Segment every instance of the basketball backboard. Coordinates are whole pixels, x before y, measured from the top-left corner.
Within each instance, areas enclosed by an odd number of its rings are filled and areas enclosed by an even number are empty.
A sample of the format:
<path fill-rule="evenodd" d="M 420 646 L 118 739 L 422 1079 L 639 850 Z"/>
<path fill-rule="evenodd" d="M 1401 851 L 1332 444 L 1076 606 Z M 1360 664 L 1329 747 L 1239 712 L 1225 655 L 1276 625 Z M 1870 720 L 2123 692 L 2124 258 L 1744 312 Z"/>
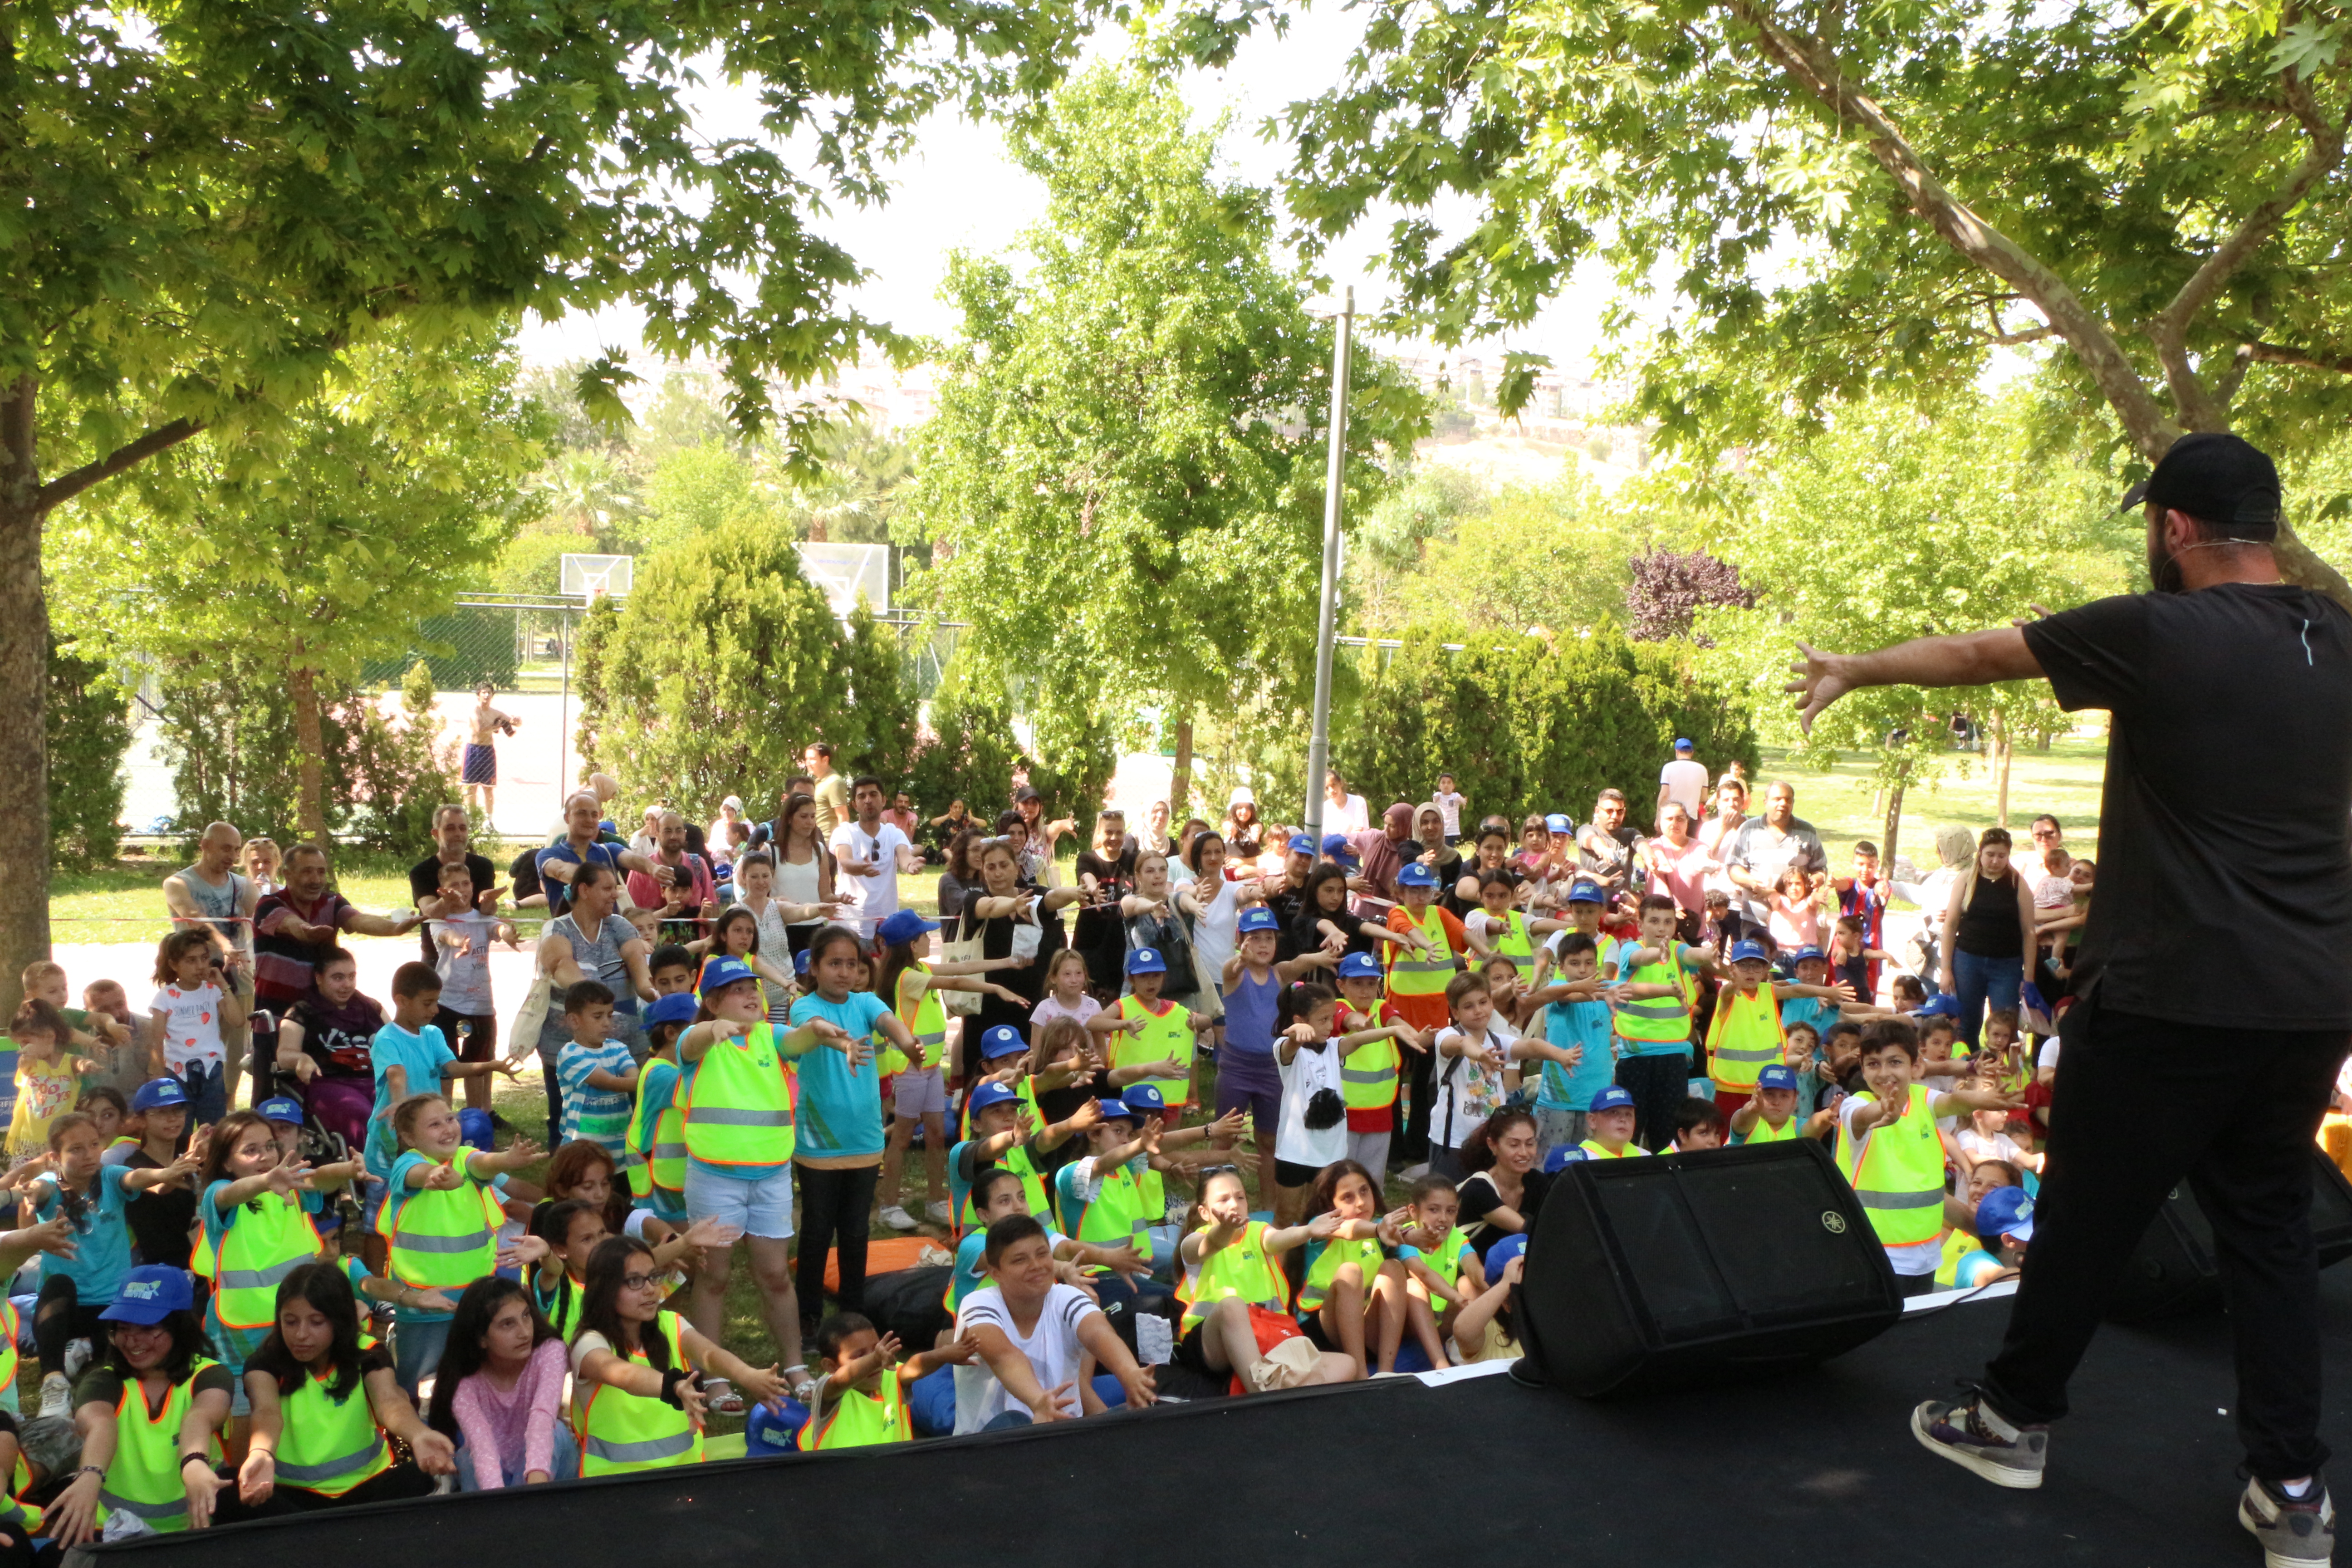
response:
<path fill-rule="evenodd" d="M 593 600 L 604 595 L 625 596 L 633 587 L 633 555 L 566 553 L 561 557 L 561 592 L 566 596 Z"/>

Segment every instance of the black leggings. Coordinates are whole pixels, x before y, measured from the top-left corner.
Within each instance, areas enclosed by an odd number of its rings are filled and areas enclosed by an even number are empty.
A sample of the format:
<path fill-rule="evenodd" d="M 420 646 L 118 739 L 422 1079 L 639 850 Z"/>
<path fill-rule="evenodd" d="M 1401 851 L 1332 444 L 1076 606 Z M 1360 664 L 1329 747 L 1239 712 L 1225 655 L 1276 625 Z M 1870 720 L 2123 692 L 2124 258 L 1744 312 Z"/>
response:
<path fill-rule="evenodd" d="M 37 1299 L 35 1317 L 37 1352 L 44 1373 L 63 1373 L 66 1347 L 74 1338 L 88 1337 L 93 1341 L 93 1352 L 103 1353 L 107 1334 L 100 1315 L 109 1302 L 81 1303 L 75 1280 L 58 1274 L 43 1280 Z"/>
<path fill-rule="evenodd" d="M 298 1514 L 365 1503 L 414 1499 L 433 1494 L 436 1479 L 424 1473 L 412 1460 L 401 1463 L 333 1498 L 307 1489 L 278 1483 L 268 1500 L 256 1507 L 243 1504 L 234 1486 L 219 1493 L 214 1509 L 216 1524 Z M 236 1471 L 224 1465 L 215 1472 L 234 1480 Z"/>
<path fill-rule="evenodd" d="M 1676 1113 L 1688 1096 L 1692 1060 L 1688 1053 L 1671 1054 L 1631 1056 L 1621 1058 L 1614 1067 L 1614 1081 L 1634 1097 L 1637 1120 L 1637 1142 L 1655 1154 L 1676 1136 Z"/>
<path fill-rule="evenodd" d="M 795 1285 L 803 1318 L 822 1317 L 823 1284 L 828 1251 L 837 1245 L 839 1255 L 838 1310 L 851 1311 L 862 1310 L 869 1234 L 869 1213 L 878 1184 L 879 1165 L 874 1164 L 845 1169 L 826 1169 L 799 1165 L 800 1207 Z"/>

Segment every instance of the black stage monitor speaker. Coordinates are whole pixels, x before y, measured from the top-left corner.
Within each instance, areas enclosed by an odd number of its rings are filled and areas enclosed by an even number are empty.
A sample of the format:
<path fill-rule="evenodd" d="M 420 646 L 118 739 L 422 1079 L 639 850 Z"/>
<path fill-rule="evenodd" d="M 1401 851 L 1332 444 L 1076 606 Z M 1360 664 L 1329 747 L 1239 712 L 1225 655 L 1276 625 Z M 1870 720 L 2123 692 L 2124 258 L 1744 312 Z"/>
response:
<path fill-rule="evenodd" d="M 1868 1342 L 1901 1318 L 1903 1303 L 1890 1266 L 1854 1194 L 1817 1140 L 1799 1141 L 1621 1161 L 1571 1163 L 1555 1180 L 1538 1217 L 1514 1310 L 1527 1353 L 1518 1373 L 1590 1398 L 1715 1382 L 1814 1363 Z"/>
<path fill-rule="evenodd" d="M 2185 1180 L 2171 1191 L 2110 1294 L 2105 1316 L 2121 1323 L 2145 1322 L 2218 1307 L 2222 1300 L 2212 1228 Z M 2313 1148 L 2314 1198 L 2311 1221 L 2321 1268 L 2352 1258 L 2352 1185 L 2323 1151 Z"/>

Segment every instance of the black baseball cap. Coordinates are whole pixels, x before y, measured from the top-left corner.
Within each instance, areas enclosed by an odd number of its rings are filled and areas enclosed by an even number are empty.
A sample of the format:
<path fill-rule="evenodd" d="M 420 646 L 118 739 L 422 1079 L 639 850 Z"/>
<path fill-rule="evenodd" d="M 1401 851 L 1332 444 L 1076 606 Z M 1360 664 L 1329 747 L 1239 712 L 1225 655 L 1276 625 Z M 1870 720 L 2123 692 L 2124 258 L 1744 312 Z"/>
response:
<path fill-rule="evenodd" d="M 2192 432 L 2178 437 L 2146 480 L 2129 489 L 2120 505 L 2134 510 L 2148 501 L 2181 512 L 2209 526 L 2225 528 L 2240 534 L 2267 538 L 2274 533 L 2282 514 L 2282 486 L 2272 458 L 2239 437 L 2223 433 Z"/>

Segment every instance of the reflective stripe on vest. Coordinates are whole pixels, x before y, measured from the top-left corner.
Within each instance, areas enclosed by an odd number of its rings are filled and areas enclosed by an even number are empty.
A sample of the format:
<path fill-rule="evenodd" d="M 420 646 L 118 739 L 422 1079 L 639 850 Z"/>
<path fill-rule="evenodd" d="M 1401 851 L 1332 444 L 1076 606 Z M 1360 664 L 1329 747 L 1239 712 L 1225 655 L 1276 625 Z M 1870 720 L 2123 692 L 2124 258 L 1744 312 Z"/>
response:
<path fill-rule="evenodd" d="M 1291 1300 L 1287 1278 L 1264 1248 L 1268 1225 L 1253 1219 L 1234 1241 L 1198 1263 L 1188 1265 L 1177 1297 L 1183 1306 L 1181 1328 L 1187 1332 L 1205 1317 L 1207 1309 L 1223 1299 L 1240 1297 L 1249 1305 L 1275 1311 L 1287 1311 Z"/>
<path fill-rule="evenodd" d="M 295 1269 L 323 1252 L 320 1236 L 296 1196 L 266 1191 L 240 1207 L 217 1234 L 212 1251 L 215 1286 L 213 1310 L 220 1323 L 234 1330 L 264 1329 L 276 1321 L 276 1287 Z"/>
<path fill-rule="evenodd" d="M 1629 1141 L 1622 1149 L 1612 1152 L 1595 1141 L 1589 1139 L 1578 1145 L 1591 1159 L 1617 1159 L 1647 1155 L 1648 1151 L 1641 1145 Z"/>
<path fill-rule="evenodd" d="M 328 1496 L 340 1496 L 391 1467 L 390 1455 L 368 1399 L 363 1378 L 339 1402 L 328 1391 L 332 1381 L 306 1373 L 300 1385 L 282 1401 L 282 1429 L 274 1458 L 277 1479 Z"/>
<path fill-rule="evenodd" d="M 1180 1003 L 1161 1002 L 1164 1011 L 1156 1014 L 1130 994 L 1120 998 L 1117 1005 L 1120 1018 L 1144 1017 L 1145 1025 L 1139 1032 L 1119 1031 L 1115 1037 L 1112 1066 L 1117 1068 L 1171 1058 L 1185 1072 L 1182 1079 L 1152 1079 L 1160 1089 L 1165 1104 L 1171 1109 L 1190 1106 L 1192 1095 L 1192 1071 L 1195 1052 L 1195 1037 L 1191 1027 L 1191 1013 Z"/>
<path fill-rule="evenodd" d="M 1340 1073 L 1343 1102 L 1349 1110 L 1376 1110 L 1391 1105 L 1397 1100 L 1400 1060 L 1399 1047 L 1393 1039 L 1381 1037 L 1347 1053 L 1341 1058 Z"/>
<path fill-rule="evenodd" d="M 1536 963 L 1532 943 L 1524 916 L 1515 910 L 1506 913 L 1507 929 L 1502 935 L 1494 939 L 1491 950 L 1496 953 L 1511 959 L 1523 982 L 1532 974 Z"/>
<path fill-rule="evenodd" d="M 686 1170 L 687 1150 L 684 1139 L 683 1118 L 677 1103 L 677 1091 L 683 1087 L 682 1074 L 669 1079 L 667 1098 L 655 1112 L 651 1127 L 652 1145 L 649 1151 L 646 1144 L 647 1131 L 642 1101 L 633 1111 L 628 1121 L 625 1147 L 628 1170 L 646 1170 L 652 1188 L 676 1196 L 682 1195 Z"/>
<path fill-rule="evenodd" d="M 1618 1035 L 1625 1039 L 1651 1043 L 1686 1042 L 1690 1035 L 1694 984 L 1689 972 L 1679 963 L 1679 943 L 1665 962 L 1637 965 L 1629 973 L 1621 972 L 1619 978 L 1626 983 L 1674 986 L 1676 995 L 1624 1001 L 1614 1005 L 1615 1026 Z"/>
<path fill-rule="evenodd" d="M 192 1404 L 194 1375 L 218 1363 L 200 1356 L 193 1361 L 188 1376 L 171 1387 L 161 1413 L 150 1418 L 142 1385 L 136 1377 L 127 1380 L 116 1407 L 117 1448 L 101 1481 L 100 1501 L 104 1507 L 133 1514 L 159 1531 L 171 1532 L 187 1529 L 185 1492 L 180 1472 L 179 1434 Z M 217 1464 L 224 1453 L 216 1433 L 206 1436 L 206 1456 Z"/>
<path fill-rule="evenodd" d="M 1768 980 L 1751 995 L 1734 983 L 1719 993 L 1716 1013 L 1707 1037 L 1708 1077 L 1718 1088 L 1737 1091 L 1753 1091 L 1764 1067 L 1783 1060 L 1786 1037 L 1778 1003 Z"/>
<path fill-rule="evenodd" d="M 1389 962 L 1386 980 L 1390 994 L 1400 995 L 1443 994 L 1456 967 L 1452 946 L 1437 908 L 1433 905 L 1427 908 L 1414 928 L 1432 944 L 1425 956 L 1402 944 L 1388 943 Z"/>
<path fill-rule="evenodd" d="M 682 1122 L 684 1141 L 691 1159 L 716 1167 L 765 1167 L 789 1164 L 794 1152 L 793 1080 L 778 1048 L 773 1026 L 761 1020 L 744 1037 L 718 1042 L 703 1056 L 688 1082 Z"/>
<path fill-rule="evenodd" d="M 504 1218 L 488 1186 L 468 1173 L 457 1189 L 415 1188 L 386 1195 L 378 1224 L 389 1249 L 388 1268 L 393 1278 L 415 1289 L 460 1289 L 493 1273 L 496 1267 L 495 1230 Z"/>
<path fill-rule="evenodd" d="M 704 1438 L 687 1414 L 656 1398 L 636 1395 L 602 1384 L 591 1385 L 585 1396 L 576 1395 L 575 1428 L 583 1453 L 583 1477 L 701 1462 Z M 686 1367 L 677 1314 L 665 1310 L 659 1313 L 655 1324 L 665 1339 L 671 1367 Z M 639 1364 L 651 1365 L 641 1349 L 627 1358 Z"/>
<path fill-rule="evenodd" d="M 1922 1085 L 1909 1085 L 1907 1109 L 1895 1121 L 1880 1124 L 1857 1142 L 1841 1115 L 1839 1161 L 1883 1244 L 1891 1247 L 1917 1245 L 1937 1240 L 1943 1235 L 1944 1154 L 1936 1126 L 1931 1095 Z"/>

